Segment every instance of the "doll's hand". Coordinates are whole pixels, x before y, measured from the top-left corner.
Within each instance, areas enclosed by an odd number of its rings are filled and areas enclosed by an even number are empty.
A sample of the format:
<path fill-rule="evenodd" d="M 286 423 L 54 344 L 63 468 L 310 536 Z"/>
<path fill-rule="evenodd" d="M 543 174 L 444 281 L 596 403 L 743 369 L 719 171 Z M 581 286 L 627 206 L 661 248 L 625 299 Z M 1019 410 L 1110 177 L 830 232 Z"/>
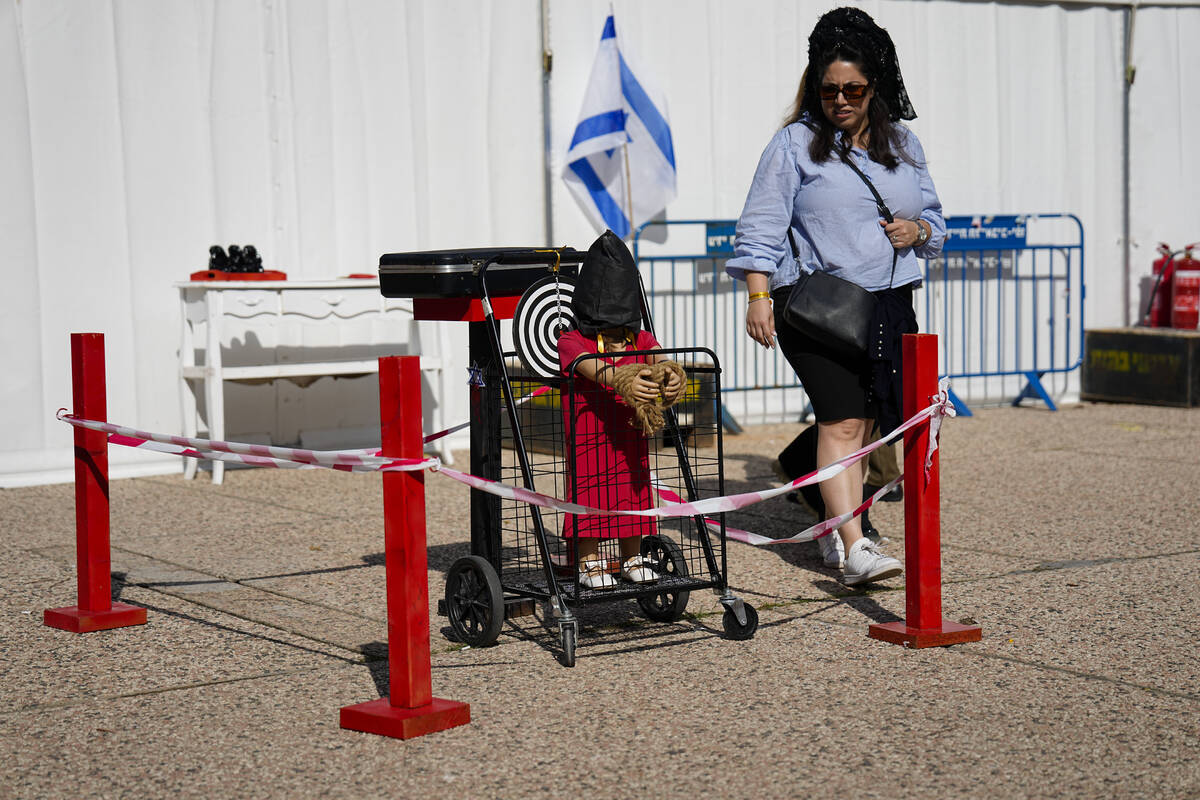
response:
<path fill-rule="evenodd" d="M 673 404 L 679 397 L 682 393 L 684 383 L 680 378 L 678 374 L 672 372 L 667 374 L 667 381 L 662 390 L 663 400 L 669 404 Z"/>
<path fill-rule="evenodd" d="M 651 402 L 657 398 L 659 394 L 659 385 L 652 380 L 652 372 L 648 369 L 643 369 L 638 374 L 631 387 L 631 393 L 635 400 L 646 402 Z"/>

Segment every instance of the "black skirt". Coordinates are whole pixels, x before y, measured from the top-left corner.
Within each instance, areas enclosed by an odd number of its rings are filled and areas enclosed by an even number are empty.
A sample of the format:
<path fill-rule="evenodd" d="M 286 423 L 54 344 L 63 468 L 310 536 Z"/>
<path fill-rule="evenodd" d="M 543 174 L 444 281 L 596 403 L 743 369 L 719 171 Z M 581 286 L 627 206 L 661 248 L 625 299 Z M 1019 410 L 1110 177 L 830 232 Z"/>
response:
<path fill-rule="evenodd" d="M 880 411 L 877 390 L 873 385 L 878 366 L 866 356 L 852 357 L 835 350 L 823 342 L 800 332 L 787 324 L 782 314 L 793 286 L 785 286 L 772 293 L 777 341 L 779 348 L 796 373 L 809 397 L 817 422 L 829 422 L 845 419 L 877 419 Z M 909 285 L 876 293 L 877 296 L 892 295 L 891 299 L 907 306 L 911 315 L 913 286 Z M 888 373 L 893 369 L 898 384 L 900 367 L 898 353 L 888 355 Z M 910 324 L 915 331 L 915 316 Z M 908 328 L 908 319 L 903 324 Z"/>

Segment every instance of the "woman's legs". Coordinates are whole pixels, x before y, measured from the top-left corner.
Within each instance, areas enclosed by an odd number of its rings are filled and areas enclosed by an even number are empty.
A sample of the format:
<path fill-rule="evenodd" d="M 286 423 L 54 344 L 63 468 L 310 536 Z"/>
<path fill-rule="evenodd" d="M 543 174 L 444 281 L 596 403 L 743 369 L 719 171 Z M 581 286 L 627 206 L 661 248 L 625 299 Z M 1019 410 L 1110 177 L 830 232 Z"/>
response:
<path fill-rule="evenodd" d="M 854 418 L 818 423 L 817 462 L 821 467 L 827 465 L 863 447 L 867 442 L 872 426 L 870 420 Z M 850 512 L 861 504 L 865 459 L 819 484 L 828 519 Z M 863 537 L 859 518 L 853 517 L 838 529 L 847 554 L 855 541 Z"/>
<path fill-rule="evenodd" d="M 850 586 L 881 580 L 900 574 L 903 568 L 897 559 L 886 556 L 873 543 L 863 540 L 861 521 L 857 518 L 852 518 L 838 529 L 845 551 L 842 582 Z M 821 465 L 826 465 L 857 450 L 866 444 L 871 431 L 871 420 L 854 418 L 818 423 L 818 460 Z M 828 518 L 839 516 L 855 509 L 862 501 L 862 486 L 865 473 L 865 459 L 820 484 Z"/>
<path fill-rule="evenodd" d="M 869 440 L 875 410 L 866 390 L 867 362 L 843 357 L 821 342 L 811 338 L 788 326 L 782 316 L 788 293 L 786 288 L 775 291 L 776 331 L 780 348 L 804 386 L 817 416 L 817 463 L 823 467 L 863 447 Z M 843 583 L 854 585 L 888 577 L 902 571 L 899 562 L 881 554 L 871 542 L 863 540 L 863 522 L 857 518 L 852 518 L 840 527 L 838 539 L 826 535 L 818 540 L 825 565 L 843 567 Z M 849 513 L 862 503 L 866 463 L 860 462 L 819 485 L 827 519 Z"/>

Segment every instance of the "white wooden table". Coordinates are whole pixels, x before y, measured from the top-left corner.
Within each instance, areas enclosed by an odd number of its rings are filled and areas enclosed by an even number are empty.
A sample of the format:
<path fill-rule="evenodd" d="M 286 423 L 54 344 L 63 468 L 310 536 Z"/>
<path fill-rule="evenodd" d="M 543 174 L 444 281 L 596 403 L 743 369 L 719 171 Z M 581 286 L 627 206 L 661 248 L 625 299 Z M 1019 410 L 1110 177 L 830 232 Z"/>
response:
<path fill-rule="evenodd" d="M 445 380 L 440 348 L 444 340 L 443 323 L 413 321 L 411 300 L 382 297 L 377 279 L 341 279 L 323 281 L 190 281 L 177 283 L 181 301 L 180 388 L 184 436 L 196 437 L 199 419 L 195 393 L 202 381 L 206 405 L 208 439 L 225 440 L 224 385 L 226 381 L 262 382 L 284 378 L 299 379 L 327 376 L 353 376 L 378 373 L 377 357 L 339 357 L 347 353 L 386 349 L 391 354 L 420 354 L 422 370 L 429 373 L 436 396 L 432 415 L 434 431 L 444 428 L 440 409 L 445 400 Z M 253 362 L 226 366 L 221 352 L 235 342 L 242 344 L 239 361 Z M 224 463 L 213 461 L 212 481 L 219 484 L 223 479 Z M 185 477 L 194 478 L 198 461 L 184 458 Z M 352 327 L 357 335 L 353 345 L 344 345 L 342 333 Z M 444 462 L 451 459 L 443 438 L 437 448 Z M 203 351 L 203 363 L 198 363 L 197 350 Z"/>

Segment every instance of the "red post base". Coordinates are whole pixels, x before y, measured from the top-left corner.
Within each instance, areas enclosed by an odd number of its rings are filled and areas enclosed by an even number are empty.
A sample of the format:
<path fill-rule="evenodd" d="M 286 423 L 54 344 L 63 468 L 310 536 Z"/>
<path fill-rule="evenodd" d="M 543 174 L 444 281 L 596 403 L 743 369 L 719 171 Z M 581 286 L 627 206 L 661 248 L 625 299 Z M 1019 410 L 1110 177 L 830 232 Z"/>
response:
<path fill-rule="evenodd" d="M 340 711 L 340 726 L 346 729 L 403 739 L 408 739 L 470 723 L 470 704 L 433 697 L 430 704 L 413 708 L 404 708 L 391 705 L 388 697 L 344 707 Z"/>
<path fill-rule="evenodd" d="M 77 606 L 66 607 L 44 610 L 43 622 L 47 626 L 78 633 L 112 629 L 122 627 L 145 624 L 147 620 L 147 609 L 117 602 L 113 602 L 110 610 L 92 611 L 81 609 Z"/>
<path fill-rule="evenodd" d="M 921 629 L 907 627 L 904 621 L 870 625 L 868 635 L 872 638 L 912 648 L 920 648 L 953 645 L 967 642 L 980 641 L 982 636 L 981 627 L 977 625 L 971 626 L 951 622 L 943 621 L 939 628 Z"/>
<path fill-rule="evenodd" d="M 340 727 L 404 740 L 470 723 L 470 705 L 432 696 L 429 633 L 425 497 L 423 472 L 384 472 L 383 479 L 385 563 L 388 645 L 389 697 L 340 708 Z M 379 370 L 382 455 L 403 458 L 420 458 L 422 454 L 420 361 L 416 356 L 379 358 Z"/>

